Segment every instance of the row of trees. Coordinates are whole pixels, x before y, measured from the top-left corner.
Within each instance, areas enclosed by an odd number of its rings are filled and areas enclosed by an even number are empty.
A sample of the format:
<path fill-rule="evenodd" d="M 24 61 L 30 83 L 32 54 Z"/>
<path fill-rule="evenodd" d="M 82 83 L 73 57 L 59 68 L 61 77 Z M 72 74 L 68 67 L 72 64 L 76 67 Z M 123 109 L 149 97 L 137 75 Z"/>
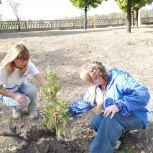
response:
<path fill-rule="evenodd" d="M 136 26 L 138 26 L 139 13 L 138 13 L 140 8 L 144 7 L 145 5 L 150 4 L 153 2 L 153 0 L 115 0 L 118 5 L 123 12 L 126 13 L 127 21 L 127 32 L 131 33 L 131 21 L 132 17 L 136 16 Z M 91 7 L 94 8 L 98 7 L 103 1 L 109 1 L 107 0 L 69 0 L 72 4 L 78 8 L 79 8 L 84 10 L 84 29 L 87 29 L 87 13 L 88 11 Z M 7 0 L 9 5 L 10 5 L 16 17 L 17 21 L 19 21 L 18 8 L 20 4 L 12 0 Z M 1 4 L 1 0 L 0 0 L 0 4 Z"/>
<path fill-rule="evenodd" d="M 131 32 L 131 19 L 132 13 L 134 17 L 134 12 L 136 12 L 136 24 L 138 27 L 138 21 L 139 15 L 138 17 L 139 13 L 138 12 L 140 8 L 144 7 L 145 5 L 150 4 L 153 2 L 153 0 L 116 0 L 117 3 L 121 9 L 122 10 L 125 12 L 127 12 L 127 31 L 130 32 Z"/>
<path fill-rule="evenodd" d="M 134 16 L 135 11 L 136 13 L 136 22 L 137 20 L 136 24 L 138 27 L 138 15 L 139 15 L 138 13 L 139 9 L 143 7 L 148 4 L 151 4 L 153 1 L 153 0 L 115 0 L 116 2 L 119 6 L 122 11 L 127 13 L 127 32 L 131 33 L 131 19 L 132 15 Z M 87 12 L 90 7 L 96 8 L 97 7 L 101 4 L 103 0 L 70 0 L 74 6 L 78 7 L 76 8 L 84 9 L 85 16 L 84 17 L 84 21 L 85 21 L 84 25 L 84 29 L 87 29 Z M 108 0 L 104 0 L 106 1 Z"/>

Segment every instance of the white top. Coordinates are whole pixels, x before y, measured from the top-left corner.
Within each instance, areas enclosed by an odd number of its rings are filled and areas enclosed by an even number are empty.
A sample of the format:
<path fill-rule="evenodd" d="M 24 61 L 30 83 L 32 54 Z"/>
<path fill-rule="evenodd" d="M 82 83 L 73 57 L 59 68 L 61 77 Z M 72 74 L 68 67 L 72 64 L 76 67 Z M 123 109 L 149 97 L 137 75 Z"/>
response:
<path fill-rule="evenodd" d="M 103 99 L 103 93 L 101 89 L 99 87 L 95 86 L 90 86 L 92 87 L 89 87 L 84 97 L 83 98 L 83 99 L 88 101 L 93 92 L 95 92 L 95 87 L 96 89 L 96 95 L 95 100 L 97 104 L 100 104 L 102 99 Z"/>
<path fill-rule="evenodd" d="M 96 104 L 101 104 L 103 98 L 105 102 L 106 96 L 107 95 L 104 96 L 103 92 L 100 88 L 99 86 L 93 85 L 89 87 L 84 97 L 82 98 L 84 99 L 88 101 L 89 101 L 90 97 L 93 93 L 94 92 L 96 91 L 96 96 L 94 100 L 95 100 Z M 106 67 L 105 66 L 106 72 L 108 75 L 109 77 L 110 73 L 110 68 Z"/>
<path fill-rule="evenodd" d="M 30 61 L 29 60 L 27 67 L 27 69 L 24 75 L 21 77 L 19 73 L 20 70 L 17 68 L 15 68 L 15 70 L 8 78 L 7 76 L 7 72 L 5 68 L 1 69 L 0 70 L 0 85 L 3 85 L 3 88 L 7 90 L 16 91 L 20 88 L 18 87 L 25 82 L 27 82 L 27 80 L 29 76 L 29 75 L 33 76 L 37 74 L 38 72 L 39 74 L 39 72 L 35 65 Z"/>

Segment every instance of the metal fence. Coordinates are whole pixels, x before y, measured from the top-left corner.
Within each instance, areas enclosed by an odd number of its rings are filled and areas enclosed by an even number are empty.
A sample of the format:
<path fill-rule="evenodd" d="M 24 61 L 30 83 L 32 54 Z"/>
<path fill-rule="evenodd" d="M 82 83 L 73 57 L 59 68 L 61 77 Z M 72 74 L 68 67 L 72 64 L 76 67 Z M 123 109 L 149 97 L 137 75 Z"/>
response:
<path fill-rule="evenodd" d="M 153 24 L 153 17 L 148 17 L 150 18 L 142 18 L 141 20 L 141 24 Z"/>
<path fill-rule="evenodd" d="M 57 30 L 75 29 L 83 29 L 84 27 L 84 21 L 83 19 L 81 20 L 46 20 L 22 21 L 0 21 L 0 32 L 5 32 L 22 31 L 29 31 L 46 30 L 52 30 L 59 29 Z M 88 19 L 87 26 L 88 24 L 88 28 L 100 28 L 110 26 L 121 26 L 126 25 L 126 19 L 120 18 L 116 19 Z M 152 24 L 153 22 L 153 18 L 142 18 L 142 24 Z"/>

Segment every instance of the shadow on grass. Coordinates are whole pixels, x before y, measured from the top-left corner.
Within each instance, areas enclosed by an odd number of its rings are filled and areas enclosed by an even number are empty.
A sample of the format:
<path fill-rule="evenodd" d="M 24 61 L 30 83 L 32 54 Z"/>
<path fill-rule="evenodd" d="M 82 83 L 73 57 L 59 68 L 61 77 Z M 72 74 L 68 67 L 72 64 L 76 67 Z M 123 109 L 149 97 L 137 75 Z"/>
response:
<path fill-rule="evenodd" d="M 66 86 L 71 86 L 69 87 L 74 88 L 84 86 L 83 82 L 81 81 L 79 76 L 80 68 L 85 62 L 84 60 L 84 62 L 80 60 L 84 55 L 80 55 L 79 53 L 75 54 L 71 54 L 65 53 L 64 55 L 62 49 L 60 49 L 58 50 L 45 52 L 43 55 L 43 58 L 39 58 L 40 55 L 36 54 L 38 53 L 33 53 L 33 56 L 36 58 L 33 58 L 33 62 L 43 70 L 44 70 L 48 67 L 50 67 L 56 74 L 56 70 L 58 72 L 57 75 L 59 76 L 63 83 L 62 83 L 64 87 L 63 88 Z M 64 71 L 65 71 L 64 74 L 60 73 Z"/>
<path fill-rule="evenodd" d="M 148 34 L 153 33 L 153 31 L 145 31 L 145 33 L 150 33 Z"/>
<path fill-rule="evenodd" d="M 39 37 L 54 36 L 68 35 L 79 34 L 88 33 L 102 31 L 107 31 L 120 29 L 124 29 L 124 27 L 110 27 L 106 28 L 95 29 L 81 30 L 83 29 L 79 30 L 81 29 L 77 30 L 55 30 L 39 31 L 24 32 L 20 32 L 6 33 L 0 33 L 0 39 L 16 38 L 31 37 Z"/>
<path fill-rule="evenodd" d="M 5 52 L 0 52 L 0 63 L 1 61 L 4 57 L 6 54 Z"/>

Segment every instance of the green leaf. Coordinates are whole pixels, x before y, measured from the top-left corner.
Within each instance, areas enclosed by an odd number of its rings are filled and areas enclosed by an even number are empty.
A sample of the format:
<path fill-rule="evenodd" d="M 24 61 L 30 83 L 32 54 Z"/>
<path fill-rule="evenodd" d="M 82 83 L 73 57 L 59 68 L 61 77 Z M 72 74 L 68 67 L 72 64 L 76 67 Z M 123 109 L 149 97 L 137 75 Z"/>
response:
<path fill-rule="evenodd" d="M 94 8 L 98 7 L 98 4 L 99 6 L 102 2 L 102 0 L 70 0 L 71 3 L 78 8 L 84 8 L 86 5 L 89 9 L 89 7 L 93 7 Z"/>

